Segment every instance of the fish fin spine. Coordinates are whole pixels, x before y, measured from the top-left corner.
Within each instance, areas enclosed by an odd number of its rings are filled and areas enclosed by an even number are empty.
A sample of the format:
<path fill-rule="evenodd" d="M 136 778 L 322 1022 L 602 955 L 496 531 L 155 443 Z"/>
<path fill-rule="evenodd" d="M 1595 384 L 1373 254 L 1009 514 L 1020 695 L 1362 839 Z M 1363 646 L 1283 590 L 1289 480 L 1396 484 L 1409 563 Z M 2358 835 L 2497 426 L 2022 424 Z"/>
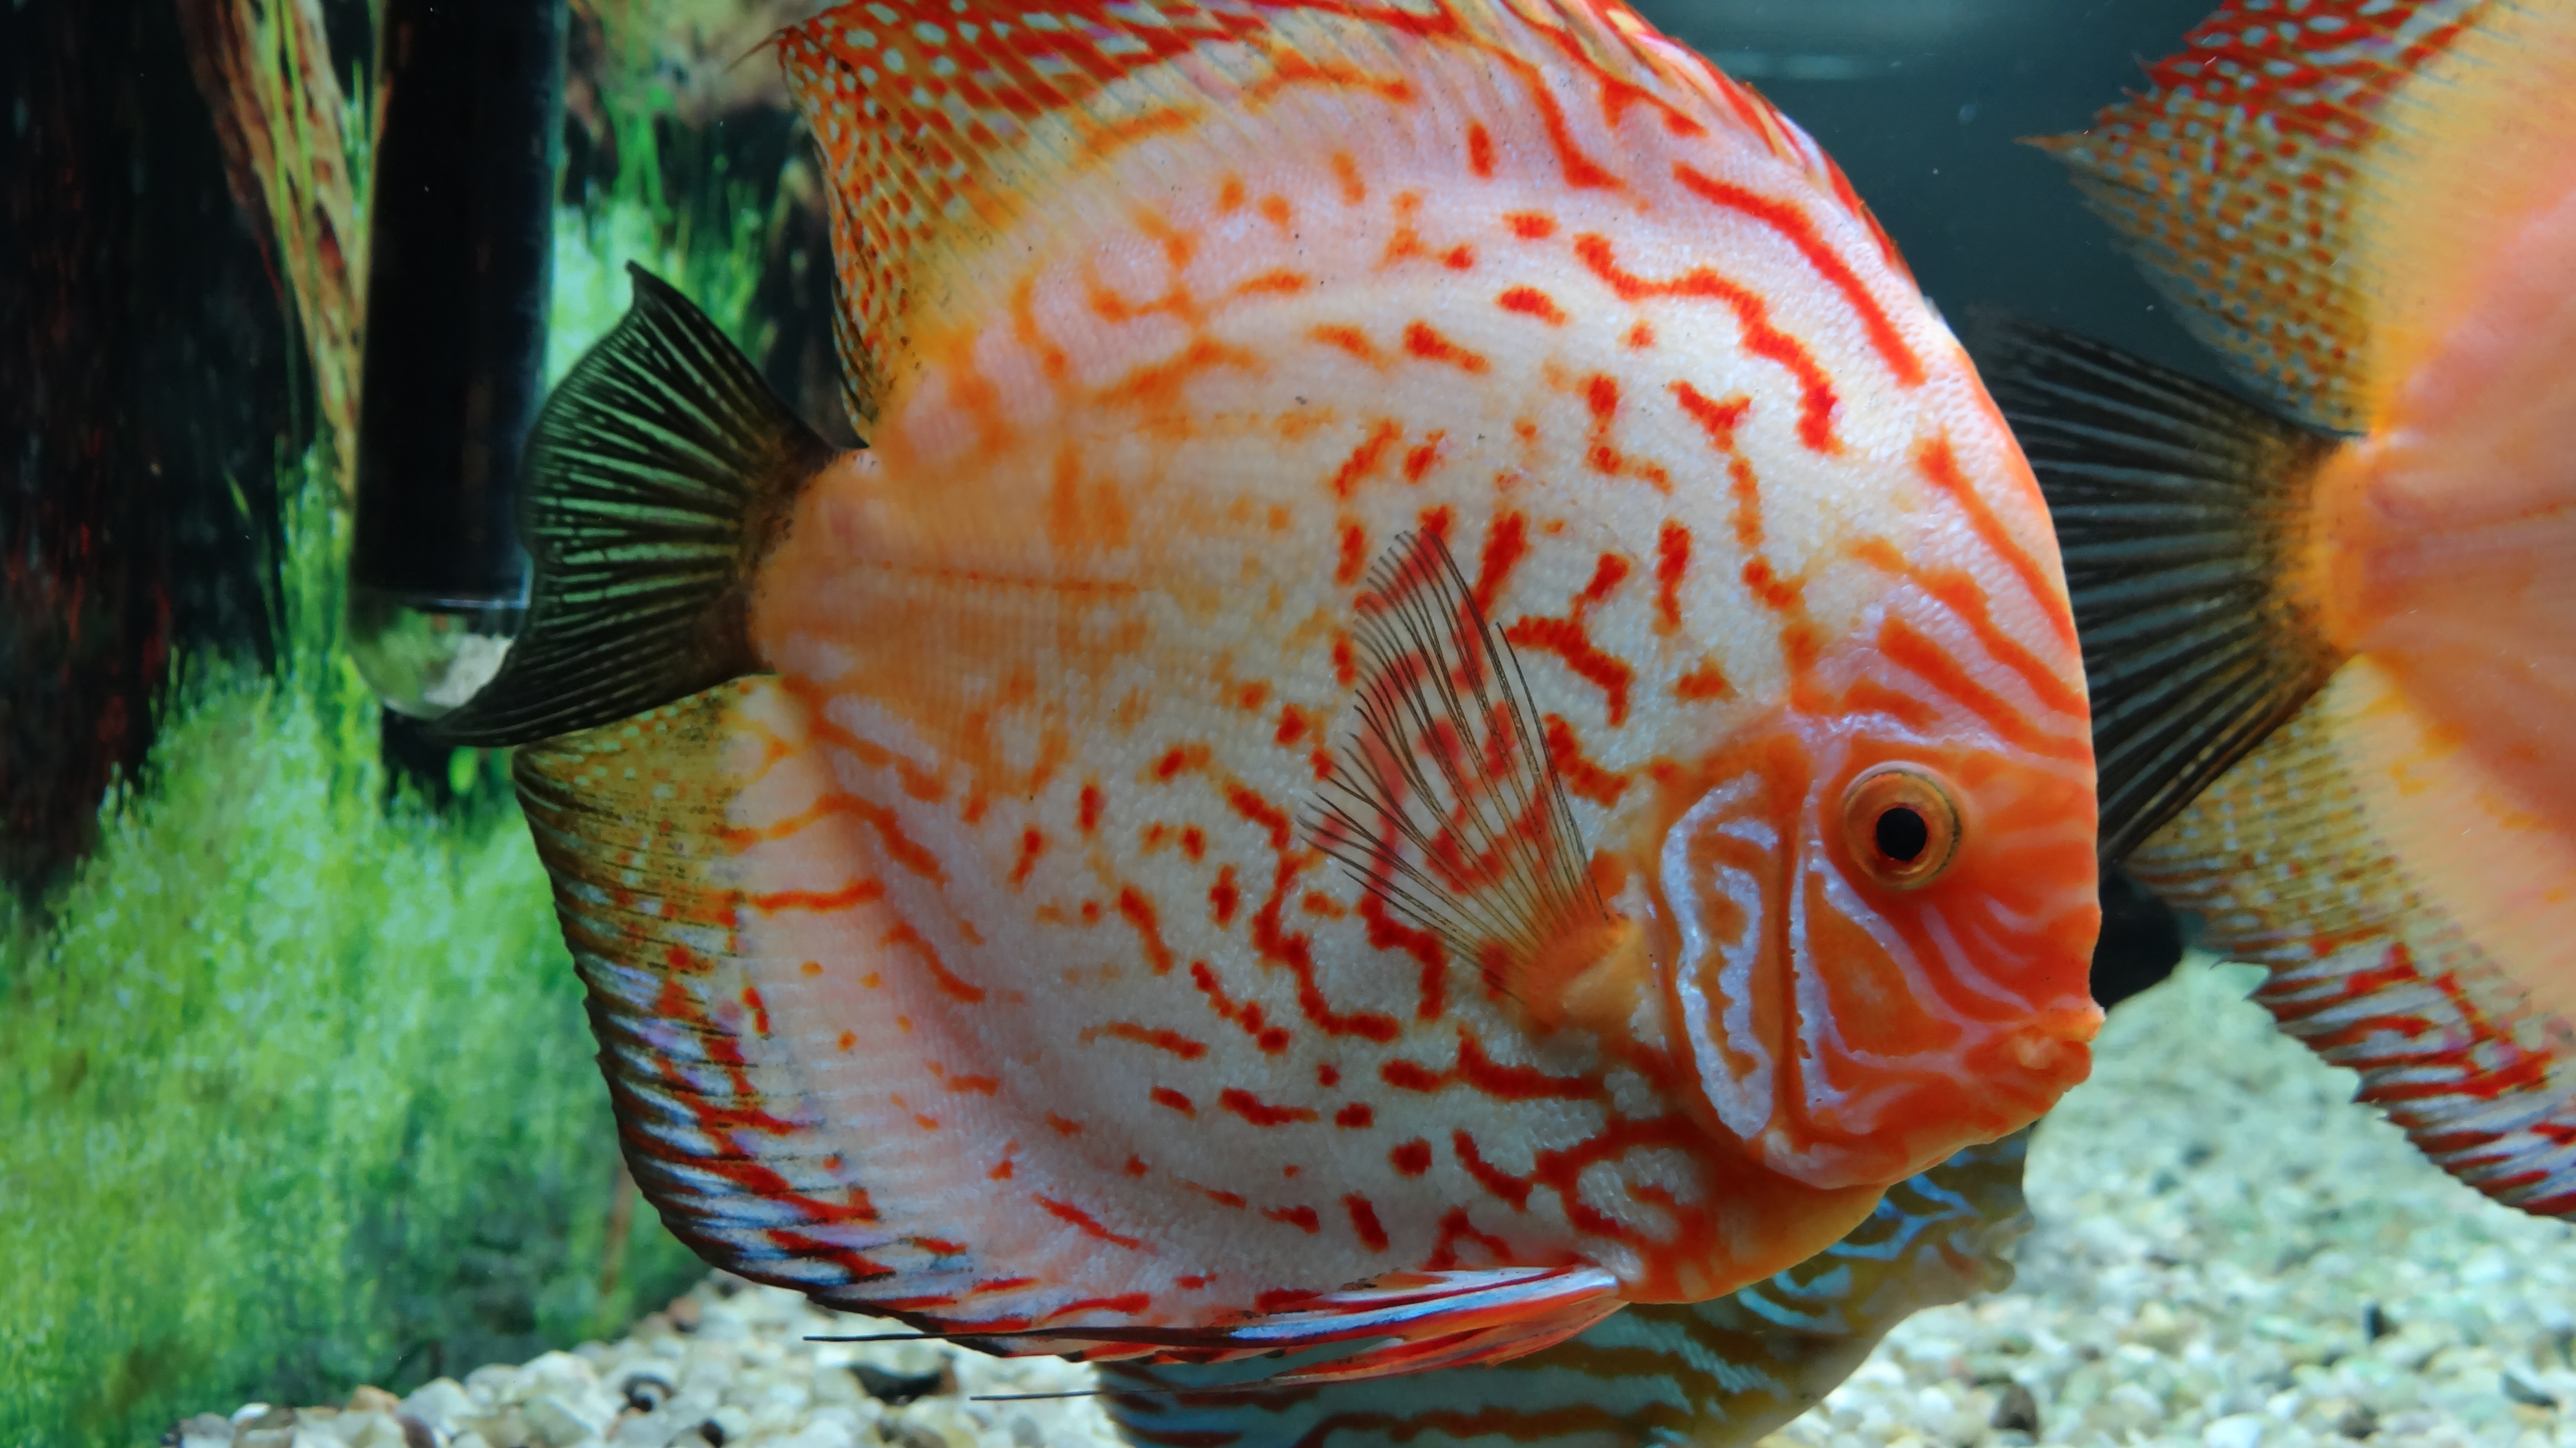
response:
<path fill-rule="evenodd" d="M 796 497 L 834 451 L 771 392 L 750 360 L 677 290 L 630 262 L 635 301 L 623 319 L 576 364 L 539 412 L 523 468 L 522 534 L 534 565 L 529 614 L 492 681 L 460 707 L 430 724 L 433 734 L 458 745 L 507 746 L 611 723 L 760 669 L 746 632 L 753 574 L 782 533 Z"/>
<path fill-rule="evenodd" d="M 2328 680 L 2343 658 L 2327 636 L 2311 563 L 2315 477 L 2340 443 L 2195 380 L 2069 333 L 2009 321 L 1998 325 L 1985 372 L 1995 400 L 2020 440 L 2053 515 L 2084 655 L 2098 773 L 2100 858 L 2116 864 L 2291 716 Z"/>

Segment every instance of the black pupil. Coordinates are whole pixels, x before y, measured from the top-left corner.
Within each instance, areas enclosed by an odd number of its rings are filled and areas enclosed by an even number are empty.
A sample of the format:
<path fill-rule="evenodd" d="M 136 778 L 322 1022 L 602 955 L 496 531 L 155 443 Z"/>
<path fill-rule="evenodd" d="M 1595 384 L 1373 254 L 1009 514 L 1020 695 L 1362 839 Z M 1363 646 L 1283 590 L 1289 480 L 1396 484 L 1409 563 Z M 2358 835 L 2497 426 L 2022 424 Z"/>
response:
<path fill-rule="evenodd" d="M 1929 828 L 1923 816 L 1912 807 L 1898 806 L 1883 811 L 1875 823 L 1874 838 L 1877 849 L 1885 857 L 1901 863 L 1910 863 L 1921 855 L 1929 843 Z"/>

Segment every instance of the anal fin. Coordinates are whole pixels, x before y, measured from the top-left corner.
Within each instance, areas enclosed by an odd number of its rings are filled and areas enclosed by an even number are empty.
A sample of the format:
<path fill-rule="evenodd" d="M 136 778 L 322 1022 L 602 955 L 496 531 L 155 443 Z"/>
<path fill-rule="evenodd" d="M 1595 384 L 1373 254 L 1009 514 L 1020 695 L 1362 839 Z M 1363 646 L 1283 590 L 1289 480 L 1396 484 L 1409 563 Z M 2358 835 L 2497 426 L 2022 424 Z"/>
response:
<path fill-rule="evenodd" d="M 617 728 L 582 731 L 520 748 L 512 764 L 520 802 L 552 886 L 563 937 L 585 987 L 587 1008 L 629 1170 L 668 1228 L 714 1266 L 827 1298 L 943 1290 L 956 1249 L 889 1224 L 868 1193 L 876 1161 L 849 1146 L 804 1077 L 773 1044 L 741 926 L 753 906 L 738 880 L 729 813 L 743 793 L 738 753 L 766 682 L 736 681 L 640 714 Z"/>
<path fill-rule="evenodd" d="M 1125 1361 L 1104 1366 L 1105 1408 L 1130 1442 L 1141 1444 L 1329 1444 L 1336 1448 L 1478 1442 L 1537 1448 L 1633 1448 L 1646 1444 L 1751 1444 L 1810 1409 L 1853 1372 L 1888 1331 L 1916 1311 L 2010 1284 L 2009 1250 L 2030 1224 L 2020 1185 L 2029 1129 L 1968 1149 L 1890 1189 L 1869 1218 L 1810 1260 L 1717 1300 L 1632 1305 L 1558 1344 L 1472 1368 L 1296 1385 L 1297 1363 L 1150 1364 Z"/>
<path fill-rule="evenodd" d="M 1089 1328 L 1078 1326 L 1001 1336 L 1055 1340 L 1100 1358 L 1161 1355 L 1187 1361 L 1222 1363 L 1254 1355 L 1305 1355 L 1307 1359 L 1268 1379 L 1264 1386 L 1293 1386 L 1341 1382 L 1501 1361 L 1535 1352 L 1575 1336 L 1625 1306 L 1618 1278 L 1597 1266 L 1400 1272 L 1300 1301 L 1282 1310 L 1236 1323 L 1200 1328 Z"/>

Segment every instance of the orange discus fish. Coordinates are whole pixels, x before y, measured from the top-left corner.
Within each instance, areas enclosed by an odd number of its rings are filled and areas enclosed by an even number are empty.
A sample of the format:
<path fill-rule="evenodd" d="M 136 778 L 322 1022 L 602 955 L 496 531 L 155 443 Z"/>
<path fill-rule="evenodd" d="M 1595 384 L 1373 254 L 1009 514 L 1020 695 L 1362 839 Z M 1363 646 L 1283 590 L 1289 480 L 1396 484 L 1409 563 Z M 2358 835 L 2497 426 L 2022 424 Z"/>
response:
<path fill-rule="evenodd" d="M 2207 945 L 2273 970 L 2259 997 L 2290 1032 L 2347 1067 L 2434 1160 L 2487 1194 L 2540 1215 L 2576 1213 L 2576 6 L 2491 0 L 2325 0 L 2291 11 L 2250 1 L 2224 8 L 2154 73 L 2154 91 L 2104 112 L 2092 131 L 2048 141 L 2201 336 L 2288 418 L 2086 342 L 2027 335 L 1997 385 L 2056 507 L 2092 675 L 2106 847 L 2152 888 L 2208 919 Z"/>
<path fill-rule="evenodd" d="M 1631 1302 L 1704 1300 L 1833 1243 L 1910 1173 L 2029 1122 L 2087 1070 L 2094 901 L 2092 761 L 2080 658 L 2042 498 L 1971 369 L 1828 161 L 1773 110 L 1612 3 L 886 3 L 840 8 L 776 42 L 832 183 L 847 399 L 867 446 L 832 457 L 683 299 L 639 272 L 636 308 L 551 400 L 531 449 L 531 622 L 496 681 L 447 724 L 456 739 L 526 741 L 517 778 L 591 1002 L 635 1174 L 676 1230 L 725 1267 L 1003 1351 L 1207 1357 L 1341 1345 L 1317 1377 L 1418 1369 L 1536 1350 Z"/>

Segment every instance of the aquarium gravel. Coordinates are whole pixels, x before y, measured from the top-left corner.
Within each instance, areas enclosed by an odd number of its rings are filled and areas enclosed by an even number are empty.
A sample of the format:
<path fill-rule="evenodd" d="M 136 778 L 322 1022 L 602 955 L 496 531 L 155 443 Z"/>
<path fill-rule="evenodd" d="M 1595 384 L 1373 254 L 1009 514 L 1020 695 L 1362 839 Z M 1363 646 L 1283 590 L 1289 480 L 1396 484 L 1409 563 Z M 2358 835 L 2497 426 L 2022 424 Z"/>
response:
<path fill-rule="evenodd" d="M 1851 1381 L 1773 1441 L 1808 1448 L 1890 1443 L 2202 1443 L 2214 1448 L 2289 1448 L 2312 1443 L 2541 1445 L 2576 1443 L 2576 1230 L 2486 1202 L 2426 1163 L 2395 1128 L 2350 1101 L 2355 1074 L 2323 1065 L 2246 999 L 2261 971 L 2196 961 L 2112 1013 L 2097 1044 L 2094 1074 L 2043 1121 L 2030 1154 L 2025 1190 L 2037 1225 L 2019 1249 L 2016 1285 L 2002 1294 L 1920 1314 L 1896 1329 Z"/>
<path fill-rule="evenodd" d="M 2026 1185 L 2038 1226 L 2024 1242 L 2012 1290 L 1910 1319 L 1819 1409 L 1767 1440 L 1769 1448 L 2012 1448 L 2035 1443 L 2204 1444 L 2212 1448 L 2295 1448 L 2306 1443 L 2576 1445 L 2576 1231 L 2486 1203 L 2426 1164 L 2393 1128 L 2349 1102 L 2353 1075 L 2322 1065 L 2244 998 L 2259 972 L 2189 960 L 2171 980 L 2123 1005 L 2104 1027 L 2093 1075 L 2041 1125 Z M 975 1395 L 1081 1392 L 1089 1371 L 1051 1359 L 997 1360 L 932 1344 L 816 1344 L 803 1336 L 887 1329 L 812 1309 L 794 1294 L 716 1277 L 640 1324 L 629 1338 L 431 1383 L 402 1402 L 366 1389 L 344 1410 L 246 1409 L 181 1425 L 184 1448 L 315 1448 L 342 1441 L 363 1448 L 571 1448 L 593 1442 L 648 1448 L 1037 1445 L 1117 1441 L 1092 1400 L 972 1402 Z"/>

